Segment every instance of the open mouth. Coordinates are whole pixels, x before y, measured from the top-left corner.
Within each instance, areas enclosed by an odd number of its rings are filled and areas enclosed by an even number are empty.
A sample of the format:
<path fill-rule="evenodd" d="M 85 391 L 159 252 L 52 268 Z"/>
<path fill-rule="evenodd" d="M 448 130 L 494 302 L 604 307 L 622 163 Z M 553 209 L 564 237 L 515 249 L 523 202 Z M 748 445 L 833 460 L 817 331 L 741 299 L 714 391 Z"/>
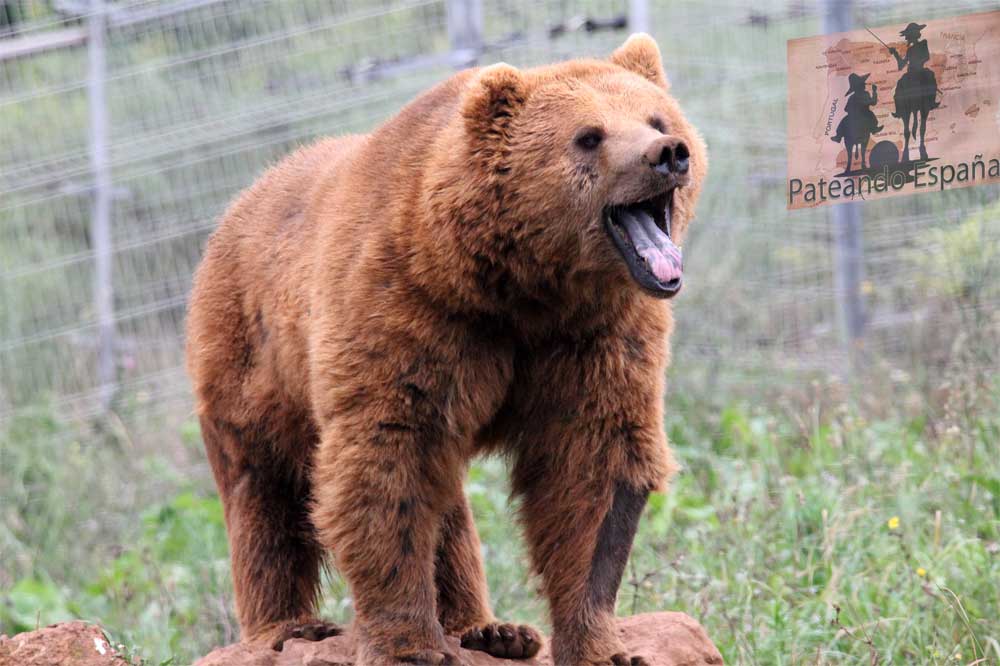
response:
<path fill-rule="evenodd" d="M 678 292 L 682 285 L 682 254 L 680 248 L 670 239 L 671 219 L 674 189 L 651 199 L 627 205 L 608 206 L 604 212 L 605 226 L 609 235 L 625 261 L 634 280 L 647 292 L 659 298 L 670 298 Z"/>

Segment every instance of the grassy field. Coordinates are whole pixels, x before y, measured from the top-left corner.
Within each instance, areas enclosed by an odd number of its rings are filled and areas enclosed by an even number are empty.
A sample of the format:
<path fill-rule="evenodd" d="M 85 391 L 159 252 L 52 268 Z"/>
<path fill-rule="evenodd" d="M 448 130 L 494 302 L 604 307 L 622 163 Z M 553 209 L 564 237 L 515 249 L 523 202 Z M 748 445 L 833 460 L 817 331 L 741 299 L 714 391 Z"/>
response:
<path fill-rule="evenodd" d="M 703 622 L 730 664 L 987 664 L 1000 660 L 1000 466 L 994 445 L 1000 440 L 1000 385 L 973 380 L 941 382 L 932 401 L 921 400 L 900 376 L 885 391 L 893 398 L 876 410 L 839 399 L 846 388 L 835 384 L 804 385 L 776 400 L 718 404 L 673 393 L 666 426 L 684 468 L 669 493 L 652 497 L 645 514 L 618 602 L 621 614 L 663 609 L 685 610 Z M 18 417 L 3 433 L 0 481 L 11 500 L 1 508 L 0 632 L 12 633 L 76 616 L 103 623 L 113 638 L 150 662 L 181 664 L 235 637 L 225 535 L 220 506 L 202 461 L 197 427 L 189 422 L 172 446 L 133 441 L 125 429 L 97 436 L 71 429 L 42 410 Z M 537 599 L 507 496 L 504 467 L 490 459 L 473 468 L 467 486 L 483 542 L 493 601 L 500 616 L 545 625 L 545 606 Z M 341 579 L 327 584 L 324 614 L 348 621 L 352 603 Z"/>

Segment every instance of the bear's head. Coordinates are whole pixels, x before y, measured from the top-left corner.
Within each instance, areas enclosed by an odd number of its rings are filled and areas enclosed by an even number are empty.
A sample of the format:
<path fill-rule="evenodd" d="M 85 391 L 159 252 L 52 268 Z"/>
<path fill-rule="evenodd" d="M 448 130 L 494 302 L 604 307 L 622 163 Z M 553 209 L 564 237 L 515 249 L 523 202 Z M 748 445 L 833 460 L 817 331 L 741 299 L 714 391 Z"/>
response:
<path fill-rule="evenodd" d="M 474 71 L 463 84 L 458 116 L 441 135 L 437 155 L 445 155 L 434 169 L 427 201 L 441 233 L 449 226 L 485 285 L 526 294 L 538 302 L 555 303 L 559 294 L 576 289 L 629 290 L 666 298 L 676 294 L 682 284 L 680 242 L 691 219 L 707 166 L 706 147 L 671 95 L 657 45 L 650 36 L 637 33 L 606 60 L 576 60 L 523 71 L 502 63 Z"/>

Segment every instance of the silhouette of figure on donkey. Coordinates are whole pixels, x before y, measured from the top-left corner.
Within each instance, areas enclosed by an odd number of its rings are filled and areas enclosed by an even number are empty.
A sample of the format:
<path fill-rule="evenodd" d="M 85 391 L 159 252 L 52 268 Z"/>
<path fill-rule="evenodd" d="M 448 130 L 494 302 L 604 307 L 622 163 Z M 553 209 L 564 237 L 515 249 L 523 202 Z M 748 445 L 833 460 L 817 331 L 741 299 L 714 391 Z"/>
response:
<path fill-rule="evenodd" d="M 878 101 L 877 86 L 873 84 L 871 96 L 866 89 L 866 82 L 871 74 L 859 75 L 852 72 L 849 77 L 849 89 L 846 94 L 848 98 L 845 108 L 845 115 L 838 124 L 836 134 L 830 138 L 837 144 L 843 139 L 847 153 L 847 173 L 851 172 L 855 150 L 860 151 L 861 169 L 867 169 L 866 152 L 871 134 L 877 133 L 883 129 L 871 109 Z"/>
<path fill-rule="evenodd" d="M 903 157 L 904 161 L 909 160 L 909 143 L 911 138 L 916 138 L 918 119 L 920 128 L 920 157 L 924 160 L 928 159 L 925 144 L 926 123 L 929 112 L 939 106 L 936 97 L 938 90 L 934 72 L 924 67 L 930 58 L 927 40 L 921 39 L 921 30 L 927 26 L 911 22 L 900 34 L 909 43 L 904 57 L 893 47 L 889 48 L 890 53 L 895 57 L 899 70 L 906 66 L 907 70 L 898 81 L 894 94 L 895 111 L 892 115 L 903 120 L 904 126 L 904 142 Z"/>

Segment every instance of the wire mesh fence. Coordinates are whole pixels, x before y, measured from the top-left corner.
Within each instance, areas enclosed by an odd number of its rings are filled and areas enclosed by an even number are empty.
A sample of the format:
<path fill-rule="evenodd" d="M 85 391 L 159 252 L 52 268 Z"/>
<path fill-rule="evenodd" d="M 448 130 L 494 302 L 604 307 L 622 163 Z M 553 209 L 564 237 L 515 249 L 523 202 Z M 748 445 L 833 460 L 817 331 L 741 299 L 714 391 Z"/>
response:
<path fill-rule="evenodd" d="M 843 370 L 848 357 L 840 332 L 833 252 L 836 235 L 828 210 L 785 211 L 786 39 L 821 32 L 820 9 L 803 2 L 731 0 L 724 2 L 463 0 L 333 1 L 325 0 L 23 0 L 2 2 L 0 16 L 0 421 L 27 406 L 47 401 L 68 417 L 84 418 L 100 413 L 112 399 L 123 411 L 187 405 L 190 399 L 183 369 L 183 327 L 186 298 L 203 243 L 228 200 L 282 155 L 320 135 L 367 131 L 423 89 L 463 66 L 503 60 L 518 66 L 609 53 L 634 28 L 646 29 L 658 39 L 676 94 L 709 143 L 713 171 L 687 249 L 689 282 L 677 305 L 676 357 L 683 364 L 714 363 L 749 372 Z M 972 346 L 984 362 L 993 363 L 1000 335 L 998 188 L 989 186 L 865 204 L 862 298 L 867 353 L 902 367 L 952 362 L 958 347 Z M 860 2 L 853 7 L 857 24 L 876 25 L 988 9 L 994 3 L 965 0 L 951 4 Z"/>

